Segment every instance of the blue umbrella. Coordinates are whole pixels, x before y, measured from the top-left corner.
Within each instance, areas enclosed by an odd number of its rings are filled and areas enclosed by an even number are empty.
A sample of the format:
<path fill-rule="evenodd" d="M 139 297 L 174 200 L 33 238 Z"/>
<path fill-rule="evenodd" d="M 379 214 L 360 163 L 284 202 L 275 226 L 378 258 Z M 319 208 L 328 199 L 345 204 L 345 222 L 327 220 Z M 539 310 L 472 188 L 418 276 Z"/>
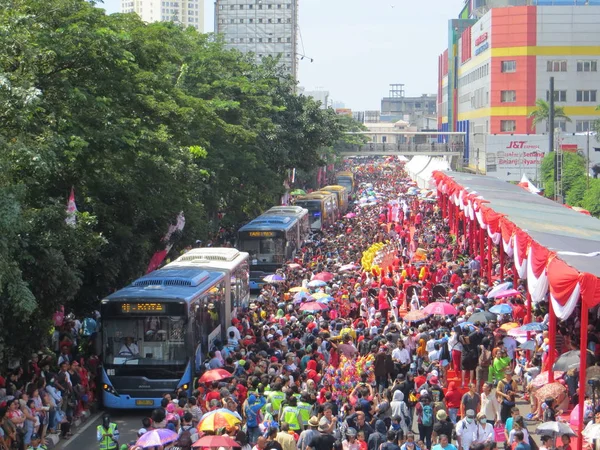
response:
<path fill-rule="evenodd" d="M 519 345 L 519 347 L 520 349 L 533 351 L 536 347 L 536 343 L 533 341 L 527 341 Z"/>
<path fill-rule="evenodd" d="M 310 288 L 321 287 L 326 285 L 327 283 L 323 281 L 319 280 L 313 280 L 309 282 L 307 286 Z"/>
<path fill-rule="evenodd" d="M 309 299 L 309 297 L 312 301 L 312 299 L 311 295 L 305 292 L 301 291 L 301 292 L 296 293 L 293 298 L 297 301 L 301 301 L 305 299 Z"/>
<path fill-rule="evenodd" d="M 525 324 L 518 328 L 518 330 L 527 332 L 531 331 L 533 332 L 542 331 L 546 330 L 547 327 L 542 323 L 538 322 L 530 322 L 532 323 Z"/>
<path fill-rule="evenodd" d="M 473 323 L 465 322 L 463 322 L 459 324 L 460 327 L 464 329 L 465 328 L 475 329 L 475 327 Z"/>
<path fill-rule="evenodd" d="M 496 314 L 511 314 L 513 310 L 511 306 L 507 304 L 499 304 L 490 308 L 489 311 Z"/>
<path fill-rule="evenodd" d="M 319 303 L 329 304 L 328 303 L 334 300 L 333 299 L 332 297 L 324 297 L 319 299 L 316 301 Z"/>

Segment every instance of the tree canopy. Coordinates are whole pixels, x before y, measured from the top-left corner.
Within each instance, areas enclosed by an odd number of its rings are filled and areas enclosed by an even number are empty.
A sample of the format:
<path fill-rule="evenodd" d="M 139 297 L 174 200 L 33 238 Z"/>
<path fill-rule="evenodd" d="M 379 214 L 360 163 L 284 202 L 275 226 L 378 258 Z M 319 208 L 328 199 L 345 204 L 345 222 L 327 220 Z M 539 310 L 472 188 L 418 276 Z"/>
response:
<path fill-rule="evenodd" d="M 309 97 L 295 95 L 295 82 L 281 72 L 273 59 L 257 65 L 252 56 L 226 49 L 217 38 L 169 23 L 146 24 L 133 14 L 108 15 L 84 0 L 0 0 L 0 47 L 0 120 L 0 313 L 0 347 L 9 357 L 13 348 L 22 348 L 23 335 L 33 342 L 45 335 L 52 312 L 62 303 L 80 311 L 94 309 L 103 296 L 128 283 L 144 271 L 152 254 L 165 245 L 160 240 L 180 211 L 185 211 L 186 225 L 177 244 L 180 248 L 207 236 L 218 227 L 217 218 L 224 216 L 232 225 L 277 203 L 290 168 L 310 171 L 321 165 L 321 150 L 336 143 L 350 125 Z M 65 202 L 73 186 L 78 208 L 76 226 L 65 225 Z"/>
<path fill-rule="evenodd" d="M 549 121 L 550 111 L 550 103 L 542 99 L 536 99 L 536 109 L 528 116 L 532 121 L 532 131 L 535 131 L 537 125 L 541 123 Z M 554 108 L 554 115 L 555 119 L 562 119 L 568 122 L 571 122 L 571 119 L 567 116 L 563 107 L 555 105 Z"/>

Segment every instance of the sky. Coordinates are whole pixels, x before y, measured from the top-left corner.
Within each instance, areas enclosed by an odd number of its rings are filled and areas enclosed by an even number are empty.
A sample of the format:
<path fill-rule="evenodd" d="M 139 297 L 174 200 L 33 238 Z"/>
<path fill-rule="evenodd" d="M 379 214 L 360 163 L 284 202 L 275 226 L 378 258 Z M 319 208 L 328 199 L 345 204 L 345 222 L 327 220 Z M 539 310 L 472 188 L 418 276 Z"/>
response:
<path fill-rule="evenodd" d="M 395 83 L 403 84 L 407 96 L 418 96 L 425 93 L 437 94 L 437 72 L 438 56 L 446 49 L 448 20 L 457 17 L 465 0 L 299 0 L 300 41 L 297 51 L 313 59 L 312 63 L 306 58 L 299 62 L 299 84 L 309 90 L 322 89 L 330 91 L 330 100 L 343 102 L 347 108 L 355 110 L 379 110 L 381 98 L 388 95 L 389 85 Z M 214 31 L 214 0 L 205 0 L 205 32 Z M 104 4 L 98 4 L 110 13 L 120 11 L 120 0 L 104 0 Z"/>

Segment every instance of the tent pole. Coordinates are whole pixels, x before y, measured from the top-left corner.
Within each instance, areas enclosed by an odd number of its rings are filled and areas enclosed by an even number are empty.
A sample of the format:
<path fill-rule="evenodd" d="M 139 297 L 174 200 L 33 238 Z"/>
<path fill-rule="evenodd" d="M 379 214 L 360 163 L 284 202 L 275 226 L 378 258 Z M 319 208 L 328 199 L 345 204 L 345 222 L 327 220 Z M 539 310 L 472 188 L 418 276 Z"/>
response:
<path fill-rule="evenodd" d="M 527 290 L 526 297 L 527 306 L 526 313 L 525 324 L 531 323 L 532 319 L 532 300 L 531 295 Z"/>
<path fill-rule="evenodd" d="M 479 236 L 480 246 L 479 250 L 480 262 L 480 270 L 481 276 L 483 276 L 484 270 L 485 243 L 484 240 L 485 239 L 484 230 L 481 226 L 479 229 Z"/>
<path fill-rule="evenodd" d="M 556 333 L 557 319 L 554 312 L 553 308 L 552 299 L 549 299 L 549 312 L 549 319 L 548 336 L 549 342 L 548 359 L 547 357 L 548 364 L 549 378 L 548 376 L 549 383 L 554 383 L 554 375 L 553 366 L 555 361 L 556 343 Z"/>
<path fill-rule="evenodd" d="M 499 253 L 500 271 L 500 280 L 501 282 L 504 278 L 504 252 L 502 238 L 501 239 L 499 246 Z"/>
<path fill-rule="evenodd" d="M 491 238 L 488 233 L 487 242 L 487 265 L 488 285 L 491 286 L 492 284 L 493 265 L 492 258 L 492 238 Z"/>
<path fill-rule="evenodd" d="M 579 420 L 579 427 L 578 434 L 579 436 L 577 450 L 582 450 L 583 446 L 583 438 L 582 434 L 584 411 L 585 396 L 587 383 L 586 384 L 587 356 L 587 348 L 588 334 L 587 332 L 589 316 L 589 312 L 581 297 L 580 296 L 581 314 L 580 345 L 580 357 L 579 380 L 579 400 L 578 404 Z"/>

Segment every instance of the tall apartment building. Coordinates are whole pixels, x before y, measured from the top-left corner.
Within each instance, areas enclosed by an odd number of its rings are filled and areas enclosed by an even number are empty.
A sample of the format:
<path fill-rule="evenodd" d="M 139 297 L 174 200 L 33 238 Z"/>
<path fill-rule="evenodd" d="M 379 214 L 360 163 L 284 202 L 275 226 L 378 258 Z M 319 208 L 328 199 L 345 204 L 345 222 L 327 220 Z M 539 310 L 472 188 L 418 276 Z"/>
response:
<path fill-rule="evenodd" d="M 439 58 L 438 81 L 438 131 L 467 132 L 465 160 L 469 158 L 468 149 L 472 139 L 474 148 L 484 143 L 485 136 L 492 134 L 518 134 L 547 133 L 547 123 L 540 123 L 534 130 L 529 115 L 535 110 L 537 99 L 549 100 L 549 78 L 555 77 L 555 105 L 562 106 L 572 122 L 557 121 L 557 126 L 567 133 L 585 132 L 600 114 L 595 108 L 600 102 L 600 73 L 598 69 L 600 57 L 600 0 L 475 0 L 467 2 L 458 19 L 449 20 L 448 29 L 448 48 Z"/>
<path fill-rule="evenodd" d="M 436 94 L 423 94 L 418 97 L 406 97 L 403 84 L 391 84 L 388 97 L 384 97 L 381 101 L 381 113 L 382 119 L 389 116 L 389 121 L 405 120 L 412 124 L 416 123 L 421 117 L 431 116 L 436 114 Z"/>
<path fill-rule="evenodd" d="M 297 62 L 298 8 L 297 0 L 215 0 L 215 32 L 222 35 L 228 48 L 233 48 L 245 53 L 253 53 L 259 61 L 266 57 L 279 58 L 283 69 L 297 79 Z"/>
<path fill-rule="evenodd" d="M 203 0 L 178 0 L 174 1 L 156 0 L 121 0 L 121 11 L 124 13 L 130 13 L 134 12 L 139 15 L 142 20 L 146 22 L 169 21 L 181 24 L 184 26 L 192 26 L 202 33 L 204 30 L 204 5 Z"/>

